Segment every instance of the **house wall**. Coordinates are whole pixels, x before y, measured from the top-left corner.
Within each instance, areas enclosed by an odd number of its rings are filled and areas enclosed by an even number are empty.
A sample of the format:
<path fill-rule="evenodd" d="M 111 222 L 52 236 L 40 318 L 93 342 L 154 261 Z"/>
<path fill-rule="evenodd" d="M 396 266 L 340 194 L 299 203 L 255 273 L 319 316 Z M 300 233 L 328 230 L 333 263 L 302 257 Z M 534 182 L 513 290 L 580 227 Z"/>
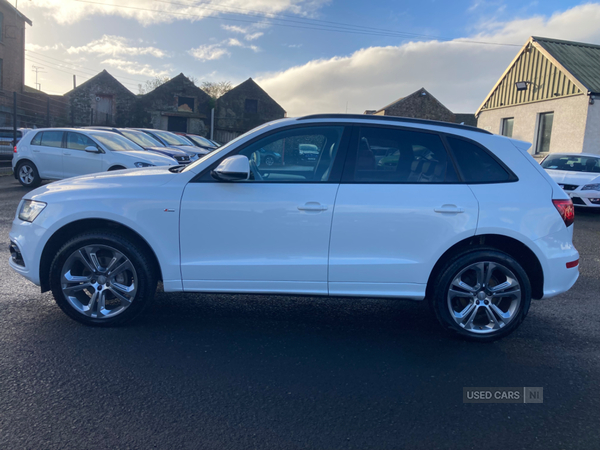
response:
<path fill-rule="evenodd" d="M 530 153 L 534 152 L 537 129 L 538 113 L 554 112 L 554 117 L 550 145 L 550 152 L 570 152 L 577 153 L 582 152 L 584 145 L 584 137 L 586 133 L 586 124 L 588 112 L 588 98 L 585 94 L 544 101 L 528 103 L 519 105 L 481 111 L 478 117 L 477 126 L 499 135 L 501 131 L 501 119 L 514 117 L 513 138 L 533 143 Z"/>
<path fill-rule="evenodd" d="M 597 98 L 592 106 L 588 104 L 588 110 L 583 147 L 583 152 L 587 153 L 600 154 L 600 99 Z"/>
<path fill-rule="evenodd" d="M 69 121 L 73 121 L 73 125 L 85 126 L 90 125 L 127 126 L 132 126 L 132 115 L 136 100 L 135 95 L 122 86 L 104 78 L 100 78 L 96 80 L 92 79 L 65 95 L 69 99 L 70 109 Z M 108 118 L 105 114 L 98 114 L 97 109 L 97 102 L 96 98 L 100 96 L 112 96 L 112 112 Z M 94 113 L 94 119 L 92 123 L 92 110 Z"/>
<path fill-rule="evenodd" d="M 3 19 L 2 34 L 0 42 L 0 57 L 3 61 L 2 66 L 2 72 L 1 90 L 10 91 L 22 92 L 24 84 L 25 25 L 25 21 L 16 14 L 14 9 L 8 4 L 0 3 L 0 11 L 3 15 Z"/>

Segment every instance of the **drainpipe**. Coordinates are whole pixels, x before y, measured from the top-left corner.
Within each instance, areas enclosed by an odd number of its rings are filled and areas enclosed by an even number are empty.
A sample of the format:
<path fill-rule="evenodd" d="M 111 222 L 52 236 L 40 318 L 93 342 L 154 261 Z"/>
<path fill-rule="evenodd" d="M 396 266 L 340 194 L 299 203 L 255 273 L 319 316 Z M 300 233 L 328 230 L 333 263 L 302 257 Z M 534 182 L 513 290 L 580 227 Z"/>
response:
<path fill-rule="evenodd" d="M 211 110 L 211 124 L 210 133 L 210 137 L 211 141 L 213 139 L 214 129 L 214 114 L 215 110 L 213 107 Z"/>

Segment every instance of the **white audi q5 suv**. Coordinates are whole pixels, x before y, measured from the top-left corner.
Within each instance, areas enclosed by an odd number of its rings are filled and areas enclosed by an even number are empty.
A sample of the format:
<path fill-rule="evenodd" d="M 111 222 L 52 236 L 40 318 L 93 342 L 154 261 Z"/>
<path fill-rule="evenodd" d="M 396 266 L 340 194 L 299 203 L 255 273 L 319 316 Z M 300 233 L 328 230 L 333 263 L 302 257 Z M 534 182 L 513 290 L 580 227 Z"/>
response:
<path fill-rule="evenodd" d="M 85 324 L 104 326 L 125 323 L 140 314 L 151 301 L 159 280 L 167 292 L 203 292 L 297 294 L 324 296 L 382 297 L 429 301 L 443 327 L 472 340 L 491 341 L 505 336 L 521 325 L 533 299 L 549 298 L 569 290 L 578 279 L 578 254 L 572 243 L 574 208 L 569 198 L 527 152 L 528 144 L 467 126 L 403 118 L 335 114 L 283 119 L 256 128 L 188 166 L 157 167 L 83 176 L 49 184 L 27 193 L 20 203 L 10 234 L 11 267 L 45 291 L 52 290 L 57 303 L 68 316 Z M 282 155 L 273 165 L 257 164 L 262 150 Z M 316 158 L 304 158 L 299 149 L 309 146 L 316 151 Z"/>

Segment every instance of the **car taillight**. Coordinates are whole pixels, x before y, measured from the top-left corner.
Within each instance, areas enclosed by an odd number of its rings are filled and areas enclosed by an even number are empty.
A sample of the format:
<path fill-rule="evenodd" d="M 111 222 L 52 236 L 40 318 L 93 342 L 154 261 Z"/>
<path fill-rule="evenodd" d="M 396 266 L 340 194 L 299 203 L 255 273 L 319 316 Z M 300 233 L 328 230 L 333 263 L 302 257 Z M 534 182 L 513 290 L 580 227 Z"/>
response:
<path fill-rule="evenodd" d="M 17 146 L 15 145 L 13 149 L 13 152 L 16 153 L 17 153 Z"/>
<path fill-rule="evenodd" d="M 573 203 L 571 199 L 567 200 L 552 200 L 554 205 L 558 211 L 562 218 L 566 226 L 569 227 L 574 221 L 574 215 L 575 215 Z"/>

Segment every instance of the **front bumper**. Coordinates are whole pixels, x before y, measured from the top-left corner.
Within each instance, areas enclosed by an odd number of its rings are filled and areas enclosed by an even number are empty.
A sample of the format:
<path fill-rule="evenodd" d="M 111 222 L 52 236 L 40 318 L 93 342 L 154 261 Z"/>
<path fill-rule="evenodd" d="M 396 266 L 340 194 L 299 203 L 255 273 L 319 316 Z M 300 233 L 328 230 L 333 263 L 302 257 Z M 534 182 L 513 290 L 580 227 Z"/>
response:
<path fill-rule="evenodd" d="M 569 196 L 572 200 L 574 205 L 577 206 L 585 207 L 600 208 L 600 191 L 590 190 L 582 190 L 579 188 L 576 190 L 570 191 L 564 190 Z"/>
<path fill-rule="evenodd" d="M 35 223 L 25 222 L 16 218 L 13 222 L 9 237 L 11 243 L 20 253 L 22 264 L 20 264 L 14 259 L 12 253 L 9 259 L 9 265 L 13 270 L 38 286 L 40 285 L 39 268 L 43 246 L 43 236 L 45 236 L 46 229 L 40 226 Z"/>

